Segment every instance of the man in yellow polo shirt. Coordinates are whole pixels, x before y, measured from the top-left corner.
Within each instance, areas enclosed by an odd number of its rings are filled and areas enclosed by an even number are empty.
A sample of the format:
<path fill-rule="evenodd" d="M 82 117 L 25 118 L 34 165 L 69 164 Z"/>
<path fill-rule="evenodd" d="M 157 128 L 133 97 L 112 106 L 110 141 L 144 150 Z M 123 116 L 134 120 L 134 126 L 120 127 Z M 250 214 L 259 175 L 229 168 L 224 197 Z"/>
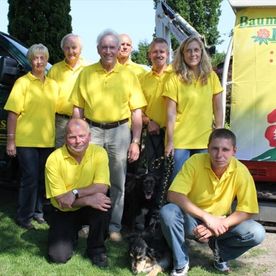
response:
<path fill-rule="evenodd" d="M 110 30 L 106 30 L 99 35 L 97 41 L 97 47 L 100 57 L 100 61 L 84 68 L 78 78 L 70 98 L 74 106 L 73 117 L 78 118 L 86 118 L 90 125 L 93 135 L 91 142 L 103 146 L 107 151 L 109 158 L 109 162 L 111 185 L 110 195 L 112 202 L 112 214 L 109 229 L 111 241 L 120 241 L 122 238 L 120 233 L 121 227 L 121 222 L 124 205 L 124 201 L 126 170 L 127 158 L 129 162 L 133 162 L 137 160 L 139 156 L 139 147 L 142 125 L 142 113 L 141 109 L 146 105 L 146 101 L 142 92 L 138 78 L 129 70 L 117 62 L 117 57 L 120 45 L 120 40 L 118 34 Z M 132 140 L 131 142 L 130 124 L 132 131 Z"/>
<path fill-rule="evenodd" d="M 144 154 L 146 155 L 146 162 L 141 162 L 147 165 L 147 171 L 161 175 L 161 170 L 156 171 L 152 164 L 154 160 L 164 155 L 164 144 L 166 120 L 166 110 L 165 99 L 162 94 L 165 82 L 169 76 L 172 70 L 171 66 L 167 64 L 169 56 L 169 47 L 167 41 L 162 38 L 156 38 L 150 43 L 148 55 L 152 64 L 152 70 L 144 75 L 141 79 L 141 86 L 145 97 L 147 101 L 147 105 L 143 111 L 143 125 L 146 127 L 147 131 Z"/>
<path fill-rule="evenodd" d="M 133 49 L 132 44 L 132 40 L 129 35 L 125 34 L 121 34 L 119 35 L 120 39 L 120 47 L 117 58 L 119 63 L 121 64 L 133 72 L 139 79 L 140 80 L 147 71 L 143 66 L 143 65 L 136 63 L 131 60 L 131 53 Z"/>
<path fill-rule="evenodd" d="M 66 126 L 66 144 L 52 153 L 47 160 L 45 173 L 46 185 L 46 195 L 50 200 L 53 207 L 49 220 L 48 255 L 51 261 L 58 263 L 66 263 L 72 256 L 77 240 L 78 231 L 83 224 L 89 225 L 90 229 L 87 241 L 87 255 L 91 259 L 92 263 L 100 267 L 107 267 L 107 261 L 106 248 L 104 242 L 108 234 L 108 228 L 110 216 L 111 201 L 107 194 L 110 185 L 109 180 L 108 158 L 106 152 L 103 148 L 96 145 L 89 144 L 91 136 L 89 125 L 83 119 L 71 119 Z"/>
<path fill-rule="evenodd" d="M 189 262 L 188 249 L 185 243 L 185 237 L 194 239 L 200 242 L 208 242 L 214 254 L 214 267 L 221 272 L 229 272 L 230 269 L 227 262 L 238 257 L 251 248 L 261 243 L 264 239 L 265 231 L 263 227 L 252 219 L 253 214 L 257 214 L 259 210 L 258 205 L 255 186 L 253 179 L 246 167 L 234 157 L 236 150 L 236 139 L 234 134 L 230 130 L 224 129 L 215 129 L 209 137 L 208 149 L 208 153 L 195 154 L 187 160 L 169 188 L 168 197 L 169 204 L 165 205 L 161 210 L 161 225 L 163 233 L 173 253 L 174 267 L 171 275 L 186 275 L 189 268 Z M 237 198 L 237 203 L 235 210 L 231 211 L 232 202 Z"/>

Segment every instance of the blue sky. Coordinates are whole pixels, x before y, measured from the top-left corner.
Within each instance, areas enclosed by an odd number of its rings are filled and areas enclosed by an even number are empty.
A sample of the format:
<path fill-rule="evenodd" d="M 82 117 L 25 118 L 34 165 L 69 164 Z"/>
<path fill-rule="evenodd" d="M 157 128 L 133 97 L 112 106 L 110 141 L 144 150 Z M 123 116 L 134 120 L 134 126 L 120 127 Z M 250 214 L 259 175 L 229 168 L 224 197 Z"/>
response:
<path fill-rule="evenodd" d="M 137 49 L 138 43 L 142 41 L 150 42 L 152 39 L 152 34 L 154 33 L 155 21 L 155 13 L 152 0 L 71 0 L 71 11 L 73 32 L 81 36 L 83 41 L 83 55 L 88 61 L 95 62 L 99 59 L 96 49 L 96 39 L 98 34 L 106 28 L 110 28 L 120 33 L 127 33 L 132 37 L 134 48 Z M 234 24 L 234 14 L 227 0 L 223 0 L 222 5 L 222 16 L 221 16 L 218 28 L 222 38 L 226 41 L 216 48 L 220 51 L 226 51 L 229 39 L 228 36 Z M 0 30 L 7 33 L 7 26 L 8 22 L 7 18 L 8 6 L 7 0 L 0 0 Z"/>

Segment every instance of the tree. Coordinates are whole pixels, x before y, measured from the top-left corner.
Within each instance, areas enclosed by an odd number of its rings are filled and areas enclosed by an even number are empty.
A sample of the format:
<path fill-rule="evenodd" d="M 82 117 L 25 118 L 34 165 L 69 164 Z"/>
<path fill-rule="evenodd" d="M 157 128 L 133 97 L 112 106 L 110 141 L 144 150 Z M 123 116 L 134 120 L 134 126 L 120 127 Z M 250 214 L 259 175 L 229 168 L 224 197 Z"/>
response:
<path fill-rule="evenodd" d="M 70 4 L 70 0 L 35 0 L 37 1 L 29 0 L 8 0 L 9 5 L 8 20 L 9 18 L 8 31 L 10 34 L 26 44 L 27 48 L 36 43 L 42 43 L 48 48 L 50 55 L 50 62 L 55 63 L 63 58 L 63 54 L 60 48 L 60 41 L 65 34 L 73 32 L 72 31 L 71 23 L 72 19 L 69 13 L 71 9 Z"/>
<path fill-rule="evenodd" d="M 134 62 L 141 64 L 150 65 L 150 63 L 148 59 L 148 54 L 149 42 L 148 44 L 145 40 L 144 42 L 140 42 L 138 45 L 138 51 L 133 51 L 131 57 Z"/>

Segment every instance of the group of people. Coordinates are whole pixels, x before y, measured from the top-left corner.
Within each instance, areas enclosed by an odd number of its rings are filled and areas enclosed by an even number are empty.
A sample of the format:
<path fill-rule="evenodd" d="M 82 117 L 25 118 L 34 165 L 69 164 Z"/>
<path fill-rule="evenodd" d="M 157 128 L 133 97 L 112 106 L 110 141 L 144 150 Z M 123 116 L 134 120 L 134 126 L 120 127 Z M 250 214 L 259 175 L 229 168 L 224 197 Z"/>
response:
<path fill-rule="evenodd" d="M 17 156 L 21 171 L 21 179 L 16 220 L 18 225 L 27 229 L 34 229 L 33 219 L 43 224 L 43 202 L 45 194 L 50 201 L 52 208 L 49 220 L 48 255 L 52 262 L 64 263 L 71 258 L 78 239 L 78 232 L 83 225 L 88 225 L 87 255 L 95 265 L 105 268 L 108 264 L 105 242 L 108 236 L 113 241 L 122 241 L 121 224 L 124 205 L 125 184 L 127 164 L 139 160 L 142 128 L 146 129 L 146 157 L 148 164 L 157 157 L 173 155 L 175 164 L 168 193 L 168 204 L 162 207 L 160 214 L 162 232 L 173 253 L 173 270 L 170 275 L 186 275 L 189 268 L 189 260 L 185 238 L 192 238 L 200 242 L 208 242 L 214 254 L 214 267 L 221 271 L 229 271 L 228 261 L 235 258 L 262 241 L 264 237 L 264 228 L 252 219 L 252 215 L 258 213 L 258 206 L 255 185 L 249 172 L 234 156 L 236 149 L 235 135 L 229 130 L 223 129 L 222 90 L 219 80 L 212 67 L 201 38 L 192 36 L 183 41 L 176 52 L 172 64 L 168 64 L 169 52 L 168 43 L 162 38 L 156 38 L 150 43 L 148 54 L 152 66 L 150 71 L 131 61 L 132 41 L 128 35 L 105 30 L 97 37 L 97 50 L 100 58 L 97 63 L 88 66 L 81 56 L 82 43 L 79 36 L 70 33 L 61 40 L 61 47 L 64 53 L 64 60 L 53 65 L 46 76 L 45 70 L 49 56 L 47 48 L 40 43 L 30 47 L 27 55 L 32 67 L 30 72 L 16 81 L 5 106 L 8 111 L 7 138 L 7 154 L 12 157 Z M 237 198 L 237 208 L 232 213 L 231 206 Z"/>

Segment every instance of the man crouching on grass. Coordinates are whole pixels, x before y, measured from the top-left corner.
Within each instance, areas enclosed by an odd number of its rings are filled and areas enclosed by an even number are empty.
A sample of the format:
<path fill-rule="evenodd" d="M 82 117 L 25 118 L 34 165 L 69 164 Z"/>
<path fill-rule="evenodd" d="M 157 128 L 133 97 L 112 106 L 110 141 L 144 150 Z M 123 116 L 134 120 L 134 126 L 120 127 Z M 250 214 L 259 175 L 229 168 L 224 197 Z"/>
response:
<path fill-rule="evenodd" d="M 227 261 L 234 259 L 238 257 L 251 248 L 259 244 L 263 241 L 265 234 L 264 228 L 258 223 L 252 220 L 252 216 L 259 211 L 254 181 L 247 168 L 234 157 L 236 150 L 236 139 L 234 134 L 230 130 L 224 129 L 216 129 L 210 136 L 208 146 L 208 153 L 196 154 L 191 157 L 184 165 L 169 188 L 168 197 L 169 204 L 165 205 L 161 210 L 161 225 L 163 233 L 173 253 L 174 267 L 171 276 L 181 276 L 186 275 L 189 268 L 189 262 L 188 249 L 185 243 L 185 237 L 194 239 L 200 242 L 208 242 L 214 254 L 214 267 L 221 272 L 229 272 L 230 270 Z M 234 211 L 231 212 L 232 203 L 236 198 L 237 204 Z"/>
<path fill-rule="evenodd" d="M 106 151 L 100 146 L 89 144 L 91 136 L 89 126 L 83 119 L 71 119 L 66 126 L 66 131 L 65 146 L 54 151 L 49 157 L 46 164 L 46 190 L 47 198 L 50 198 L 53 209 L 49 217 L 48 255 L 51 261 L 58 263 L 66 263 L 72 256 L 77 242 L 78 230 L 85 224 L 90 226 L 90 230 L 87 241 L 87 256 L 91 259 L 92 263 L 99 267 L 104 267 L 108 266 L 106 253 L 105 240 L 108 234 L 108 229 L 110 217 L 111 199 L 106 195 L 110 185 L 109 178 L 108 158 Z"/>

